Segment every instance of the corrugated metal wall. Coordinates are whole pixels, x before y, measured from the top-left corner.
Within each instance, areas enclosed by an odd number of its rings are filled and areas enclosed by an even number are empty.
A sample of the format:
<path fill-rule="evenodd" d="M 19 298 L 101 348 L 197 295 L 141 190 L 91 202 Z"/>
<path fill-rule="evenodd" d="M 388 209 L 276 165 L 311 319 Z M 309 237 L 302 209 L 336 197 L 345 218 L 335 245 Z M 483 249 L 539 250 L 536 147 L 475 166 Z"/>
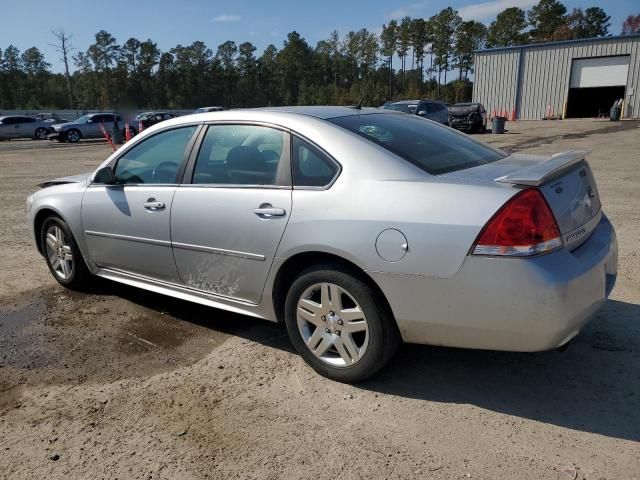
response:
<path fill-rule="evenodd" d="M 640 36 L 604 38 L 596 40 L 536 45 L 476 52 L 475 61 L 476 70 L 473 93 L 473 101 L 482 103 L 489 113 L 507 111 L 509 118 L 515 108 L 519 119 L 539 119 L 549 114 L 560 116 L 564 114 L 568 94 L 572 59 L 618 55 L 629 55 L 630 59 L 626 90 L 624 114 L 625 118 L 640 118 Z"/>

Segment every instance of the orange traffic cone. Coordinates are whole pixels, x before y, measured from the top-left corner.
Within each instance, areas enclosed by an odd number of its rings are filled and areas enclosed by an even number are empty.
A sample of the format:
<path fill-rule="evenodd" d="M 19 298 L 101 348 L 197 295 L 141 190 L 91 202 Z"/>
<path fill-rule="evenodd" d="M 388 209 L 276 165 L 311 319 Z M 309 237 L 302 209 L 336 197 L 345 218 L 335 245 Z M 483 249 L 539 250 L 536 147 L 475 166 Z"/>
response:
<path fill-rule="evenodd" d="M 127 142 L 132 139 L 131 135 L 131 132 L 128 123 L 125 123 L 125 142 Z"/>

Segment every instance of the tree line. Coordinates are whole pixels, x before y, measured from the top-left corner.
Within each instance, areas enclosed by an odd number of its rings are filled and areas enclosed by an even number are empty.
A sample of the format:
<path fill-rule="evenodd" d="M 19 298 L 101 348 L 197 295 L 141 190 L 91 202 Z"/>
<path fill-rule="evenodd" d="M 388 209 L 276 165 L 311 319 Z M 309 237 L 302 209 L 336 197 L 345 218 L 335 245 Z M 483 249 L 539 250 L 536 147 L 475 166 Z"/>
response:
<path fill-rule="evenodd" d="M 365 28 L 342 35 L 335 31 L 312 47 L 297 31 L 290 32 L 280 49 L 270 44 L 258 57 L 253 43 L 225 41 L 213 51 L 202 40 L 161 51 L 152 39 L 142 40 L 133 37 L 120 44 L 109 32 L 102 30 L 95 35 L 95 42 L 83 51 L 73 46 L 73 36 L 63 30 L 52 31 L 52 40 L 64 68 L 63 73 L 54 73 L 40 50 L 35 46 L 21 52 L 12 44 L 0 51 L 0 109 L 32 109 L 43 108 L 100 109 L 123 107 L 181 109 L 209 105 L 221 105 L 228 108 L 273 105 L 319 104 L 352 104 L 364 99 L 364 104 L 378 105 L 389 99 L 420 97 L 430 97 L 452 102 L 470 100 L 474 50 L 486 47 L 514 46 L 526 43 L 609 36 L 610 18 L 601 7 L 576 8 L 569 12 L 559 0 L 542 0 L 527 12 L 517 7 L 506 8 L 489 26 L 475 20 L 463 21 L 458 12 L 449 6 L 429 18 L 406 17 L 384 24 L 379 35 Z M 624 22 L 622 34 L 640 32 L 640 15 L 630 17 Z"/>

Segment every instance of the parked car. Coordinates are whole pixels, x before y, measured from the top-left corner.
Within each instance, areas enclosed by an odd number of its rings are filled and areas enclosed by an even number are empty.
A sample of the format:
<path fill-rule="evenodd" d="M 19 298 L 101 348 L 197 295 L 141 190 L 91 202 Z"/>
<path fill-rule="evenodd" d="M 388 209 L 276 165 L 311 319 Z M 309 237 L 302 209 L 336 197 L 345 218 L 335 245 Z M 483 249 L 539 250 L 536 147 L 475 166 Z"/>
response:
<path fill-rule="evenodd" d="M 82 139 L 92 139 L 103 138 L 103 134 L 101 126 L 110 134 L 113 129 L 116 116 L 112 113 L 93 113 L 81 117 L 71 122 L 52 126 L 53 133 L 49 135 L 49 139 L 54 139 L 62 142 L 66 141 L 75 143 Z M 125 136 L 124 120 L 118 115 L 118 127 L 121 131 L 122 136 Z M 135 135 L 137 131 L 135 127 L 130 124 L 130 129 L 131 135 Z"/>
<path fill-rule="evenodd" d="M 53 124 L 66 123 L 68 120 L 63 119 L 57 114 L 53 112 L 42 112 L 35 115 L 36 119 L 44 122 L 51 125 Z"/>
<path fill-rule="evenodd" d="M 141 121 L 144 128 L 148 128 L 151 126 L 168 119 L 175 118 L 176 116 L 175 114 L 167 112 L 144 112 L 139 114 L 135 117 L 136 125 Z"/>
<path fill-rule="evenodd" d="M 427 119 L 443 124 L 447 125 L 449 121 L 447 107 L 444 102 L 433 100 L 401 100 L 403 101 L 387 102 L 380 108 L 387 110 L 391 110 L 409 114 L 414 114 Z"/>
<path fill-rule="evenodd" d="M 273 321 L 283 321 L 296 351 L 319 373 L 340 381 L 359 381 L 372 375 L 389 361 L 400 341 L 459 347 L 517 351 L 540 351 L 569 343 L 606 300 L 616 280 L 617 246 L 613 227 L 602 211 L 597 186 L 583 151 L 571 151 L 549 157 L 506 153 L 449 128 L 411 116 L 378 109 L 338 107 L 284 107 L 184 116 L 154 125 L 115 152 L 95 172 L 49 181 L 26 199 L 30 228 L 37 247 L 57 282 L 69 288 L 83 288 L 93 275 L 198 303 Z"/>
<path fill-rule="evenodd" d="M 209 107 L 201 107 L 197 109 L 192 112 L 194 114 L 201 113 L 214 112 L 223 111 L 224 109 L 223 107 L 219 106 L 211 106 Z"/>
<path fill-rule="evenodd" d="M 8 140 L 18 138 L 46 139 L 51 130 L 51 124 L 38 120 L 34 117 L 17 115 L 0 116 L 0 140 Z"/>
<path fill-rule="evenodd" d="M 487 123 L 487 113 L 483 105 L 479 103 L 458 103 L 449 107 L 449 122 L 450 126 L 456 129 L 471 133 L 481 133 L 486 131 Z"/>

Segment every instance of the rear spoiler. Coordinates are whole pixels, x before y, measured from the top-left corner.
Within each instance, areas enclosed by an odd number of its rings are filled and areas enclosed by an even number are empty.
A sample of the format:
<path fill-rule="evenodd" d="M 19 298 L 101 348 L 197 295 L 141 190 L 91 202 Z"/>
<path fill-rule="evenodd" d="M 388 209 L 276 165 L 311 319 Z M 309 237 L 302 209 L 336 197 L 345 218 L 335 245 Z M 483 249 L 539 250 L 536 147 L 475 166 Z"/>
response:
<path fill-rule="evenodd" d="M 497 182 L 533 186 L 539 186 L 554 178 L 581 161 L 591 152 L 587 150 L 572 150 L 553 155 L 548 159 L 508 175 L 494 179 Z"/>

